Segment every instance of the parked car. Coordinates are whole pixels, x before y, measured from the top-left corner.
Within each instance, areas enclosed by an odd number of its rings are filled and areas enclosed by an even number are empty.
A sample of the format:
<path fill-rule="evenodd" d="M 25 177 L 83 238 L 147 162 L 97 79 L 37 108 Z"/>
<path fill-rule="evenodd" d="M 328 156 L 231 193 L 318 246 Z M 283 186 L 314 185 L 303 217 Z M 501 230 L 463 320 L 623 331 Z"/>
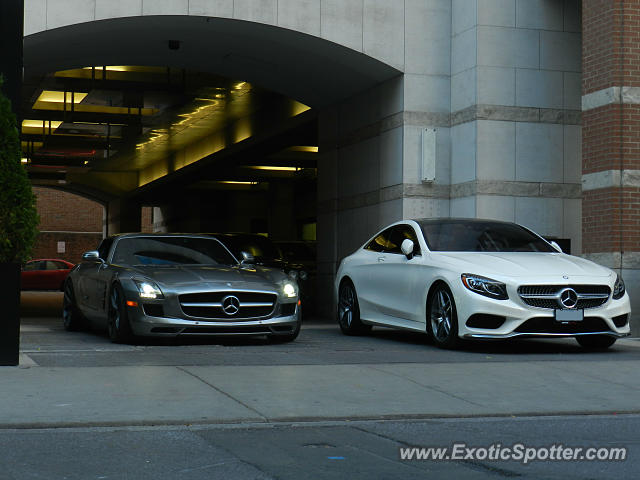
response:
<path fill-rule="evenodd" d="M 312 310 L 315 291 L 313 285 L 310 281 L 308 269 L 303 264 L 290 261 L 283 257 L 281 252 L 273 241 L 267 237 L 259 234 L 243 233 L 213 233 L 211 235 L 218 239 L 228 248 L 238 261 L 242 261 L 243 257 L 242 251 L 252 255 L 252 262 L 258 265 L 279 269 L 283 271 L 299 284 L 302 303 L 302 312 L 307 313 Z"/>
<path fill-rule="evenodd" d="M 438 347 L 456 347 L 460 339 L 502 339 L 516 337 L 575 337 L 582 346 L 589 348 L 608 348 L 619 338 L 629 335 L 630 302 L 622 278 L 614 271 L 584 259 L 564 254 L 558 247 L 526 228 L 513 223 L 471 219 L 422 219 L 397 222 L 377 233 L 360 248 L 341 262 L 335 281 L 338 323 L 345 334 L 363 334 L 375 325 L 427 332 Z"/>
<path fill-rule="evenodd" d="M 21 290 L 62 290 L 66 277 L 74 266 L 74 264 L 61 259 L 35 259 L 26 262 L 22 268 L 21 277 Z"/>
<path fill-rule="evenodd" d="M 83 256 L 84 261 L 73 269 L 65 283 L 63 307 L 64 328 L 72 330 L 86 326 L 86 321 L 97 327 L 107 328 L 112 342 L 129 342 L 133 336 L 222 335 L 266 335 L 273 341 L 293 341 L 300 331 L 300 316 L 298 284 L 280 270 L 258 266 L 241 264 L 220 241 L 210 236 L 195 234 L 124 234 L 104 239 L 97 251 L 86 252 Z"/>

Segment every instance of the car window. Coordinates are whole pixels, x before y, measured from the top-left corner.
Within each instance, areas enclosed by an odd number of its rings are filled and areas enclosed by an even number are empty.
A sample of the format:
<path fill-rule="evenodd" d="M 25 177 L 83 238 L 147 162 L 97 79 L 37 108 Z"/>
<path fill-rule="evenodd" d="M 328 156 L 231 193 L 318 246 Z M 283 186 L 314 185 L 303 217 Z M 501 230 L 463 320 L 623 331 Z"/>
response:
<path fill-rule="evenodd" d="M 43 262 L 39 261 L 33 261 L 26 263 L 23 270 L 26 271 L 34 271 L 43 269 Z"/>
<path fill-rule="evenodd" d="M 392 242 L 393 227 L 392 227 L 385 230 L 379 234 L 365 246 L 365 249 L 377 252 L 394 253 L 401 253 L 399 245 Z"/>
<path fill-rule="evenodd" d="M 547 242 L 520 225 L 504 222 L 458 220 L 434 221 L 419 221 L 422 228 L 429 249 L 433 251 L 499 252 L 557 252 Z"/>
<path fill-rule="evenodd" d="M 46 262 L 46 270 L 56 270 L 65 269 L 64 265 L 59 262 L 48 260 Z"/>
<path fill-rule="evenodd" d="M 212 238 L 190 237 L 144 237 L 122 238 L 117 242 L 113 256 L 112 262 L 119 265 L 216 265 L 220 264 L 232 265 L 237 263 L 227 249 L 217 240 Z"/>
<path fill-rule="evenodd" d="M 406 224 L 401 224 L 393 227 L 392 238 L 393 243 L 399 246 L 397 251 L 391 253 L 402 253 L 401 248 L 402 242 L 406 239 L 411 240 L 414 244 L 414 248 L 413 255 L 421 255 L 420 246 L 417 236 L 414 229 L 410 225 Z"/>

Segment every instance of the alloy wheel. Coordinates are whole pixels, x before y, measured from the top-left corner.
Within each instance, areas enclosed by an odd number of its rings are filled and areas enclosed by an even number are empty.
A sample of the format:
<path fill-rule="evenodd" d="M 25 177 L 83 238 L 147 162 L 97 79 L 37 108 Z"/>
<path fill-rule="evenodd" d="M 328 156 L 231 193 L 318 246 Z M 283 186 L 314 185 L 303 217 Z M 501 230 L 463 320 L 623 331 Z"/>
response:
<path fill-rule="evenodd" d="M 437 342 L 444 343 L 449 339 L 452 327 L 452 300 L 450 294 L 445 290 L 441 288 L 435 293 L 430 312 L 431 330 Z"/>

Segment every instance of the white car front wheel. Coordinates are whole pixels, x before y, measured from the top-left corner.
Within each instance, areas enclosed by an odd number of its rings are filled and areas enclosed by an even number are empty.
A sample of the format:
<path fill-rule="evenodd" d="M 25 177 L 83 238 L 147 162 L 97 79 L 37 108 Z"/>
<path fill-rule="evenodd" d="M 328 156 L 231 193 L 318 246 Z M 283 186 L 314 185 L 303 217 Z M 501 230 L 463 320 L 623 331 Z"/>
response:
<path fill-rule="evenodd" d="M 438 347 L 445 348 L 456 348 L 460 342 L 458 335 L 457 313 L 454 299 L 452 294 L 448 287 L 443 284 L 438 284 L 432 291 L 429 297 L 427 313 L 427 328 L 434 342 Z"/>
<path fill-rule="evenodd" d="M 371 330 L 371 326 L 363 323 L 360 318 L 360 313 L 358 300 L 355 288 L 350 280 L 343 280 L 339 289 L 337 310 L 338 322 L 343 333 L 347 335 L 362 335 L 367 333 Z"/>

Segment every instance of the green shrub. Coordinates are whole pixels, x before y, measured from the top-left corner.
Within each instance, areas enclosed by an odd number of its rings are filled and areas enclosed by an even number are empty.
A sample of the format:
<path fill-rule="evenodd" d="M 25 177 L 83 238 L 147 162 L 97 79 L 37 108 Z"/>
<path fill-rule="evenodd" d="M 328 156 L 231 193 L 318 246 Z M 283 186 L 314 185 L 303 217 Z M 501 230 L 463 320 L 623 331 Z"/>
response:
<path fill-rule="evenodd" d="M 0 90 L 0 263 L 22 263 L 29 258 L 38 232 L 37 227 L 39 220 L 36 209 L 36 199 L 26 172 L 21 163 L 21 152 L 19 136 L 16 124 L 16 118 L 12 111 L 10 102 Z M 2 85 L 2 80 L 0 76 L 0 89 Z"/>

